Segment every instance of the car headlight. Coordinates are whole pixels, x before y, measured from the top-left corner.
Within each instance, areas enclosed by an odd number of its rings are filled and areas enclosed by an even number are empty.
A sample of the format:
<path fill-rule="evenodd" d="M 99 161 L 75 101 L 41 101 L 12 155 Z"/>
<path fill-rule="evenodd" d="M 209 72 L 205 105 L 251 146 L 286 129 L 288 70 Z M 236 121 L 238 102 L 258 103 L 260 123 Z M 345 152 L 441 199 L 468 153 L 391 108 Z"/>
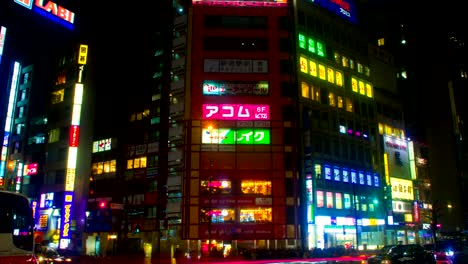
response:
<path fill-rule="evenodd" d="M 381 264 L 391 264 L 391 260 L 385 259 L 386 260 L 382 260 Z"/>
<path fill-rule="evenodd" d="M 43 256 L 39 256 L 38 260 L 41 262 L 44 261 L 44 257 Z"/>

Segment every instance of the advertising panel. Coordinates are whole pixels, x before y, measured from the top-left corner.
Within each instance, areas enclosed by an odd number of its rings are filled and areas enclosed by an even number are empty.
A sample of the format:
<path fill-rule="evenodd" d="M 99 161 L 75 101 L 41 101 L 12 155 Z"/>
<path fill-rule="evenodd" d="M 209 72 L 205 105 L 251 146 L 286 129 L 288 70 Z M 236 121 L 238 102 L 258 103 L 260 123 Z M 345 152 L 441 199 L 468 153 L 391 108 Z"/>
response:
<path fill-rule="evenodd" d="M 357 8 L 353 1 L 351 0 L 307 0 L 307 2 L 311 2 L 317 4 L 322 7 L 337 15 L 346 20 L 355 24 L 357 24 Z"/>
<path fill-rule="evenodd" d="M 53 1 L 43 0 L 14 0 L 14 2 L 26 8 L 31 9 L 35 12 L 45 17 L 66 27 L 73 30 L 74 21 L 75 17 L 75 13 L 69 10 Z"/>
<path fill-rule="evenodd" d="M 395 177 L 405 179 L 411 179 L 410 164 L 408 152 L 408 147 L 407 141 L 384 135 L 384 150 L 388 157 L 388 161 L 389 175 L 391 177 Z"/>
<path fill-rule="evenodd" d="M 270 130 L 261 128 L 244 128 L 240 129 L 226 128 L 221 128 L 217 129 L 202 129 L 202 144 L 270 144 Z"/>
<path fill-rule="evenodd" d="M 398 178 L 392 177 L 391 176 L 390 181 L 392 189 L 392 198 L 395 199 L 414 200 L 413 183 L 411 180 L 406 180 Z"/>
<path fill-rule="evenodd" d="M 250 82 L 238 82 L 219 81 L 205 80 L 202 85 L 203 95 L 211 95 L 226 96 L 233 95 L 237 96 L 246 95 L 269 95 L 269 85 L 268 81 Z"/>

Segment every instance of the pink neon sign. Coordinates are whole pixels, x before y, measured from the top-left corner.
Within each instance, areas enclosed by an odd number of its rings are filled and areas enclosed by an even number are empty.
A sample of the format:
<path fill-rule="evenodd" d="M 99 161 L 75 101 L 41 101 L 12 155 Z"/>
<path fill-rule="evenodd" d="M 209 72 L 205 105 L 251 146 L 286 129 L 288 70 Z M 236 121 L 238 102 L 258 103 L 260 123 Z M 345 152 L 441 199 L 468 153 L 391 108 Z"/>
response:
<path fill-rule="evenodd" d="M 203 119 L 234 120 L 270 120 L 269 106 L 267 105 L 236 104 L 203 104 L 203 108 L 202 115 L 203 113 Z"/>

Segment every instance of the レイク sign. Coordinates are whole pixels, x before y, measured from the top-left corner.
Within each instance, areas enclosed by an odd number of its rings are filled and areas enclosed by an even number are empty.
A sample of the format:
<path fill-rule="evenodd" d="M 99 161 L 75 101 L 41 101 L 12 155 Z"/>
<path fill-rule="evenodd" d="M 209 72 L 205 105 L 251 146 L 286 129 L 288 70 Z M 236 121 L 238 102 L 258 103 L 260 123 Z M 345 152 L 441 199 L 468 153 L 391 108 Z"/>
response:
<path fill-rule="evenodd" d="M 269 105 L 260 105 L 238 104 L 203 104 L 203 109 L 202 113 L 203 115 L 203 119 L 233 120 L 270 120 Z"/>
<path fill-rule="evenodd" d="M 202 129 L 202 143 L 205 144 L 261 144 L 263 145 L 271 143 L 270 129 L 252 128 L 243 128 L 239 129 L 223 128 L 217 129 Z"/>

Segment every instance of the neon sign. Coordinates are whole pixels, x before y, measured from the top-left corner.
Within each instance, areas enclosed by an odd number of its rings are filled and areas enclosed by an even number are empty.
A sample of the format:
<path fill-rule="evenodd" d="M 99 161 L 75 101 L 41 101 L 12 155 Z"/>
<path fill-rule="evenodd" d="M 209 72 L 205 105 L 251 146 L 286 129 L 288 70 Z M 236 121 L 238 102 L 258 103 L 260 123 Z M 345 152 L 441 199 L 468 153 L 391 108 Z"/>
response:
<path fill-rule="evenodd" d="M 71 211 L 73 199 L 73 193 L 71 192 L 65 192 L 65 197 L 64 201 L 63 212 L 61 213 L 62 217 L 61 243 L 67 243 L 65 244 L 69 243 L 67 242 L 70 237 L 70 226 L 72 211 Z"/>
<path fill-rule="evenodd" d="M 246 128 L 240 129 L 221 128 L 219 129 L 202 129 L 202 143 L 205 144 L 263 144 L 270 144 L 271 140 L 270 133 L 269 129 Z"/>
<path fill-rule="evenodd" d="M 79 143 L 80 127 L 76 125 L 72 125 L 70 128 L 69 142 L 69 146 L 72 147 L 77 147 Z"/>
<path fill-rule="evenodd" d="M 221 96 L 228 95 L 268 95 L 269 91 L 269 84 L 267 81 L 253 82 L 231 82 L 215 81 L 205 80 L 202 85 L 203 89 L 203 95 L 223 95 Z"/>
<path fill-rule="evenodd" d="M 355 24 L 357 24 L 356 6 L 352 0 L 307 0 L 308 2 L 312 2 L 317 4 L 322 7 L 332 12 L 346 20 L 347 20 Z"/>
<path fill-rule="evenodd" d="M 203 104 L 203 109 L 202 113 L 204 119 L 234 120 L 270 120 L 269 105 L 260 105 L 238 104 Z"/>
<path fill-rule="evenodd" d="M 261 1 L 255 0 L 192 0 L 192 4 L 195 5 L 199 4 L 212 5 L 233 6 L 282 6 L 287 5 L 287 0 L 265 0 Z"/>
<path fill-rule="evenodd" d="M 34 11 L 59 23 L 71 29 L 74 23 L 75 13 L 51 1 L 38 0 L 14 0 L 14 2 L 25 7 Z M 33 1 L 35 2 L 33 7 Z M 60 23 L 64 21 L 66 23 Z"/>

